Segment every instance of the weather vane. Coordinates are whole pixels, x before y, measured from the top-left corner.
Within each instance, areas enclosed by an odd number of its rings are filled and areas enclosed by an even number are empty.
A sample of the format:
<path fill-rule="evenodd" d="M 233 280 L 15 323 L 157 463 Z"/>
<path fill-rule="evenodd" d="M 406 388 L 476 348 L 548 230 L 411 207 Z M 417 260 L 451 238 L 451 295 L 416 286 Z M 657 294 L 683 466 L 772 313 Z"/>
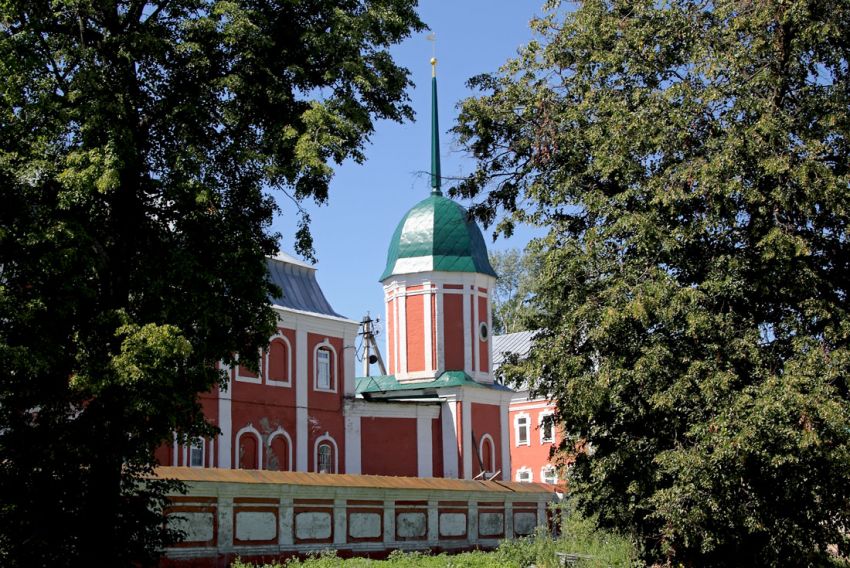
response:
<path fill-rule="evenodd" d="M 436 33 L 432 32 L 426 36 L 427 40 L 432 42 L 432 56 L 431 61 L 432 67 L 432 71 L 435 72 L 436 62 Z"/>

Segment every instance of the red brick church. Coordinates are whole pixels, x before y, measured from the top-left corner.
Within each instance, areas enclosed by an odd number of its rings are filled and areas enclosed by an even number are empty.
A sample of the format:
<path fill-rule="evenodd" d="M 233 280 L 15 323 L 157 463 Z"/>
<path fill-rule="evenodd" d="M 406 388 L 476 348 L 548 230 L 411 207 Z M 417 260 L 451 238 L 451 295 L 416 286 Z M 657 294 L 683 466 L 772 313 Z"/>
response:
<path fill-rule="evenodd" d="M 160 465 L 331 473 L 557 482 L 557 475 L 548 466 L 549 447 L 556 442 L 554 432 L 538 437 L 539 426 L 527 411 L 512 412 L 511 405 L 546 411 L 547 401 L 530 401 L 494 380 L 494 339 L 491 335 L 491 301 L 497 276 L 491 267 L 483 234 L 464 208 L 441 193 L 436 104 L 436 77 L 431 78 L 433 88 L 431 194 L 403 215 L 389 243 L 385 270 L 381 276 L 385 301 L 387 374 L 355 378 L 354 348 L 361 323 L 336 314 L 317 283 L 314 268 L 283 253 L 268 260 L 269 277 L 284 293 L 271 301 L 279 323 L 267 349 L 259 354 L 259 374 L 241 366 L 225 369 L 229 377 L 227 388 L 200 395 L 205 414 L 222 431 L 219 436 L 184 445 L 174 443 L 156 452 Z M 541 438 L 536 453 L 528 454 L 534 436 Z M 523 464 L 511 464 L 514 455 L 519 456 Z"/>

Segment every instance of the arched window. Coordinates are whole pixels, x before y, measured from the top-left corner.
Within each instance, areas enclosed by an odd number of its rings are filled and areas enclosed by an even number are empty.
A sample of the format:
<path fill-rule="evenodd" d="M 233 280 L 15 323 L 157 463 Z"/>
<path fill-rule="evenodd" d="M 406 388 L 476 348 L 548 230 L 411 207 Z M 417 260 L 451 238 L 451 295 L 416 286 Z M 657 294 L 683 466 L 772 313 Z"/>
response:
<path fill-rule="evenodd" d="M 484 471 L 491 475 L 495 472 L 495 452 L 493 438 L 488 434 L 484 434 L 482 437 L 480 442 L 479 453 L 483 465 Z"/>
<path fill-rule="evenodd" d="M 336 378 L 335 374 L 336 364 L 336 352 L 327 339 L 324 342 L 319 344 L 315 350 L 314 364 L 315 374 L 314 389 L 321 391 L 336 392 Z"/>
<path fill-rule="evenodd" d="M 315 471 L 319 473 L 337 473 L 337 449 L 335 441 L 327 433 L 316 440 L 315 449 Z"/>
<path fill-rule="evenodd" d="M 266 382 L 271 385 L 278 386 L 290 386 L 291 382 L 291 351 L 288 339 L 282 335 L 278 335 L 271 340 L 266 356 Z"/>
<path fill-rule="evenodd" d="M 280 428 L 269 437 L 269 445 L 267 453 L 267 460 L 266 469 L 274 471 L 292 471 L 292 448 L 290 436 L 284 430 Z"/>
<path fill-rule="evenodd" d="M 526 483 L 531 483 L 533 480 L 533 475 L 531 469 L 526 467 L 522 467 L 517 470 L 516 479 L 517 482 Z"/>
<path fill-rule="evenodd" d="M 262 449 L 259 432 L 249 424 L 238 432 L 236 436 L 236 454 L 235 467 L 238 469 L 259 469 L 262 462 Z"/>

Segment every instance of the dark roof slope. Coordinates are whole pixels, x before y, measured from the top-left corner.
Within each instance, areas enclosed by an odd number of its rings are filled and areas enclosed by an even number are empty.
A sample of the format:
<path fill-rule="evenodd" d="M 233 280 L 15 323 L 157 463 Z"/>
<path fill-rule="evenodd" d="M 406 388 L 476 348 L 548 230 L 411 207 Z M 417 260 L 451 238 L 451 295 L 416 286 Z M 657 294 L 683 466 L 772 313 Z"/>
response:
<path fill-rule="evenodd" d="M 277 297 L 270 298 L 270 302 L 274 305 L 295 310 L 342 318 L 343 316 L 335 312 L 322 292 L 315 275 L 316 269 L 284 253 L 279 253 L 275 257 L 267 259 L 267 263 L 270 280 L 282 290 L 282 294 Z"/>

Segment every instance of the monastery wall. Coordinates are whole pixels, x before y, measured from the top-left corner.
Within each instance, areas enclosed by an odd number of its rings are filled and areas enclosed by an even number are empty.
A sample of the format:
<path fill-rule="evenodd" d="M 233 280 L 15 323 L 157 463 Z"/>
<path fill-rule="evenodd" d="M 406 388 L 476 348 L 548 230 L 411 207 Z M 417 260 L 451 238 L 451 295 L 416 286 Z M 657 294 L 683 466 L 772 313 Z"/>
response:
<path fill-rule="evenodd" d="M 165 567 L 226 567 L 237 556 L 247 560 L 267 562 L 280 557 L 333 548 L 343 555 L 382 553 L 397 549 L 459 550 L 473 547 L 492 548 L 503 539 L 532 534 L 538 526 L 547 524 L 547 505 L 559 497 L 546 485 L 429 478 L 317 474 L 306 473 L 162 467 L 157 470 L 159 477 L 179 479 L 187 483 L 188 493 L 172 497 L 172 504 L 166 512 L 169 524 L 185 531 L 185 542 L 167 550 L 161 565 Z"/>

